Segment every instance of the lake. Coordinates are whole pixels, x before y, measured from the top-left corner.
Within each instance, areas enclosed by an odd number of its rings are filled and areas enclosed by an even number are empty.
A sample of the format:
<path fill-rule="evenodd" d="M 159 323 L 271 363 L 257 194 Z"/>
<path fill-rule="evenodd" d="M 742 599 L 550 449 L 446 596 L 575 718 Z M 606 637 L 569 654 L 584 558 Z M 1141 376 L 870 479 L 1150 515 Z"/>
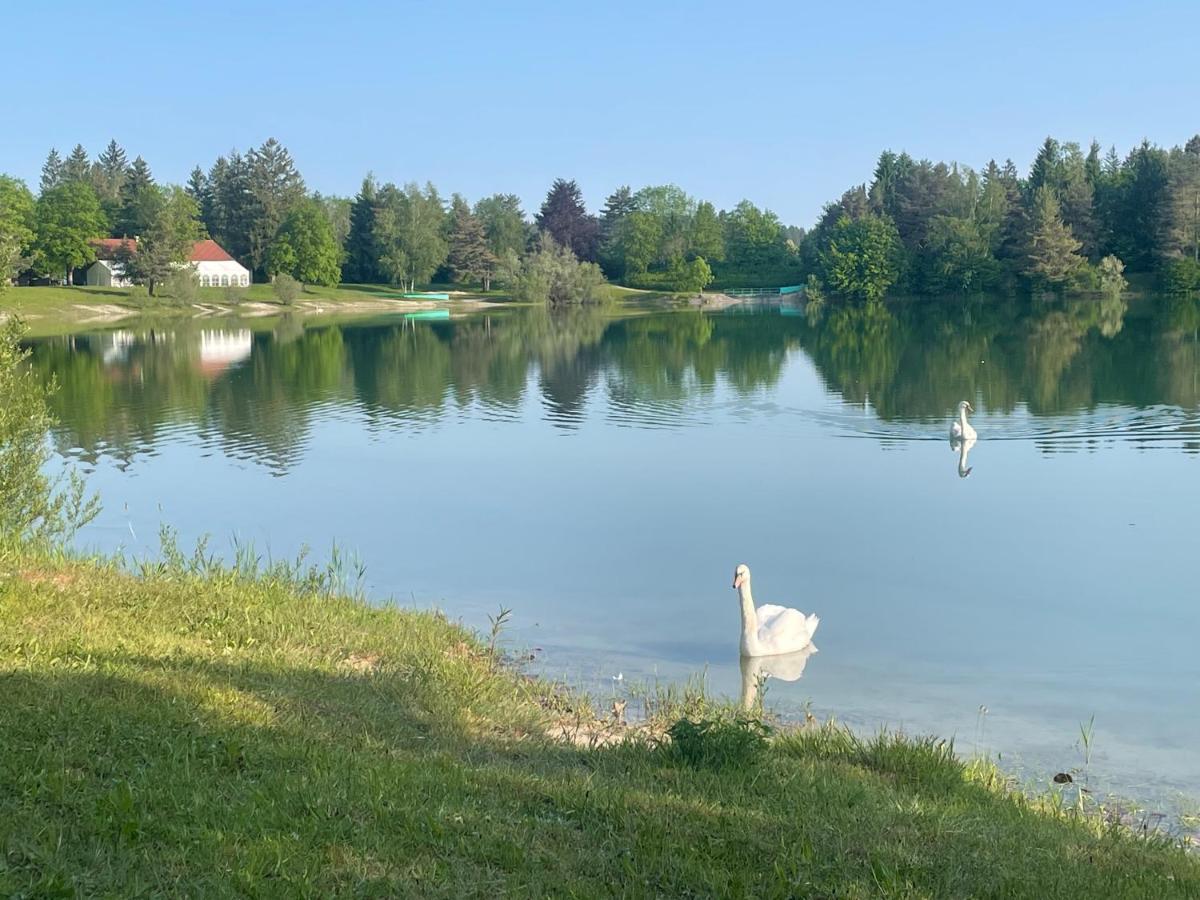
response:
<path fill-rule="evenodd" d="M 507 646 L 534 653 L 536 670 L 608 697 L 703 676 L 712 691 L 737 698 L 743 690 L 734 566 L 751 565 L 756 600 L 819 613 L 822 623 L 801 678 L 768 680 L 766 702 L 786 717 L 810 709 L 867 730 L 887 726 L 954 737 L 960 751 L 988 753 L 1030 780 L 1083 764 L 1080 728 L 1094 718 L 1090 775 L 1095 788 L 1175 811 L 1195 811 L 1200 793 L 1200 607 L 1194 586 L 1200 471 L 1200 307 L 1193 299 L 902 301 L 874 312 L 770 306 L 720 311 L 500 309 L 446 322 L 384 319 L 339 325 L 215 320 L 129 327 L 34 341 L 34 367 L 59 382 L 57 447 L 84 466 L 105 510 L 80 538 L 85 546 L 151 555 L 162 523 L 177 527 L 185 544 L 209 533 L 219 549 L 236 539 L 280 558 L 311 545 L 320 557 L 335 540 L 365 562 L 369 595 L 442 610 L 477 628 L 502 606 L 513 610 Z M 979 439 L 966 458 L 947 441 L 948 423 L 962 398 L 973 402 Z"/>

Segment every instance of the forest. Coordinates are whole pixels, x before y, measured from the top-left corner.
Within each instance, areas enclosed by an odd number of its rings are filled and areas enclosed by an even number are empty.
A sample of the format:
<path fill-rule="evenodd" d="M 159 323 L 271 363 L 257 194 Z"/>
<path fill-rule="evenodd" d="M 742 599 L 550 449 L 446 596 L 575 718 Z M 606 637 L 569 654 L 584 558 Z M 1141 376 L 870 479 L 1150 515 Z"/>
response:
<path fill-rule="evenodd" d="M 287 148 L 273 139 L 244 153 L 235 151 L 193 170 L 185 186 L 160 184 L 141 155 L 131 160 L 115 140 L 93 159 L 80 144 L 65 158 L 50 150 L 36 195 L 19 179 L 0 174 L 0 283 L 71 283 L 95 258 L 98 237 L 137 237 L 137 252 L 124 259 L 130 278 L 153 291 L 179 269 L 194 241 L 210 236 L 263 281 L 284 274 L 305 284 L 382 283 L 402 285 L 451 284 L 488 291 L 498 284 L 520 299 L 578 302 L 590 299 L 604 280 L 636 288 L 675 292 L 805 284 L 808 294 L 871 303 L 891 294 L 982 294 L 1026 290 L 1077 293 L 1122 290 L 1127 273 L 1145 274 L 1170 293 L 1200 289 L 1200 136 L 1167 150 L 1145 141 L 1122 157 L 1115 150 L 1046 138 L 1025 176 L 1012 161 L 990 161 L 978 171 L 957 163 L 933 162 L 890 151 L 881 154 L 870 181 L 852 187 L 827 206 L 811 230 L 784 224 L 777 215 L 746 200 L 724 210 L 673 185 L 616 188 L 593 213 L 575 180 L 555 179 L 535 215 L 527 216 L 517 195 L 501 192 L 472 201 L 456 193 L 446 197 L 433 185 L 383 183 L 368 173 L 354 198 L 311 192 Z"/>

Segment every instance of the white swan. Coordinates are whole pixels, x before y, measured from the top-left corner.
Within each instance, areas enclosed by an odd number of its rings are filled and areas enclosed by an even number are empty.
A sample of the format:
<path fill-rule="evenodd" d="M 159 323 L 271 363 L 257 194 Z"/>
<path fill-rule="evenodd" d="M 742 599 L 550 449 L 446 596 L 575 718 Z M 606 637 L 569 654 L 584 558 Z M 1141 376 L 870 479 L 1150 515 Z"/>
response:
<path fill-rule="evenodd" d="M 977 433 L 967 420 L 967 412 L 974 413 L 974 409 L 968 401 L 964 400 L 958 404 L 958 418 L 950 425 L 950 437 L 952 441 L 960 439 L 973 440 L 977 438 Z"/>
<path fill-rule="evenodd" d="M 969 476 L 974 468 L 968 465 L 968 456 L 970 451 L 976 444 L 976 437 L 970 437 L 966 439 L 951 439 L 950 444 L 952 450 L 958 452 L 959 456 L 957 471 L 960 478 L 965 478 Z"/>
<path fill-rule="evenodd" d="M 764 657 L 752 657 L 742 656 L 740 662 L 741 678 L 742 704 L 745 709 L 753 709 L 761 685 L 768 679 L 775 679 L 788 682 L 796 681 L 802 676 L 809 657 L 814 653 L 818 652 L 816 647 L 810 643 L 804 648 L 793 653 Z"/>
<path fill-rule="evenodd" d="M 809 645 L 819 623 L 818 617 L 814 614 L 807 616 L 797 610 L 773 605 L 764 605 L 756 609 L 752 598 L 750 569 L 742 564 L 736 567 L 733 586 L 739 593 L 742 621 L 741 653 L 743 657 L 773 656 L 802 650 Z"/>

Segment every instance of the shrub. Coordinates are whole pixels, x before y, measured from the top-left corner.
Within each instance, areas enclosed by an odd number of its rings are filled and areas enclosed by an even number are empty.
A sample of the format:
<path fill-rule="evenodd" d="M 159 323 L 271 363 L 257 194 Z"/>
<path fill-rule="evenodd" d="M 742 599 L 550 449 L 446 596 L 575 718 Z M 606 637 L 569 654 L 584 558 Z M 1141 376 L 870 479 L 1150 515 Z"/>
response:
<path fill-rule="evenodd" d="M 82 480 L 73 472 L 66 480 L 52 480 L 43 472 L 51 454 L 46 437 L 53 423 L 47 404 L 47 389 L 36 374 L 25 363 L 29 353 L 19 345 L 25 329 L 14 316 L 0 324 L 0 438 L 0 541 L 66 540 L 99 512 L 96 500 L 85 496 Z"/>
<path fill-rule="evenodd" d="M 728 719 L 703 719 L 696 721 L 686 718 L 680 719 L 668 728 L 673 754 L 685 764 L 695 767 L 720 768 L 733 765 L 742 766 L 755 762 L 766 746 L 770 728 L 760 720 L 742 714 Z"/>
<path fill-rule="evenodd" d="M 274 294 L 281 305 L 288 306 L 294 304 L 302 289 L 302 284 L 290 275 L 283 273 L 276 276 L 273 283 Z"/>
<path fill-rule="evenodd" d="M 1200 290 L 1200 263 L 1193 259 L 1184 258 L 1170 261 L 1163 269 L 1161 275 L 1162 286 L 1165 291 L 1171 293 L 1185 293 Z"/>
<path fill-rule="evenodd" d="M 1101 259 L 1098 265 L 1101 290 L 1107 293 L 1120 293 L 1126 288 L 1127 282 L 1123 275 L 1125 267 L 1123 262 L 1116 256 L 1110 254 Z"/>
<path fill-rule="evenodd" d="M 190 305 L 198 300 L 199 290 L 199 280 L 192 268 L 181 268 L 172 273 L 164 283 L 165 292 L 179 305 Z"/>
<path fill-rule="evenodd" d="M 600 290 L 606 281 L 597 264 L 580 262 L 569 249 L 558 244 L 547 235 L 543 235 L 536 249 L 521 261 L 509 277 L 515 299 L 527 302 L 543 302 L 552 305 L 582 304 L 598 302 L 602 298 Z"/>

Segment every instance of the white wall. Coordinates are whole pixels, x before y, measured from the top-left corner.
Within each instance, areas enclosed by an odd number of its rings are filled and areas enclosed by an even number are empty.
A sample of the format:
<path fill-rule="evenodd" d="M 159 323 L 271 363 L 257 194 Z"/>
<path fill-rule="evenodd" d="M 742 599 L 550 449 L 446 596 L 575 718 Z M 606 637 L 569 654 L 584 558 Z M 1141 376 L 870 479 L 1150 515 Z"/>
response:
<path fill-rule="evenodd" d="M 202 286 L 241 285 L 250 285 L 250 273 L 245 267 L 235 261 L 203 261 L 194 264 L 196 274 Z"/>

